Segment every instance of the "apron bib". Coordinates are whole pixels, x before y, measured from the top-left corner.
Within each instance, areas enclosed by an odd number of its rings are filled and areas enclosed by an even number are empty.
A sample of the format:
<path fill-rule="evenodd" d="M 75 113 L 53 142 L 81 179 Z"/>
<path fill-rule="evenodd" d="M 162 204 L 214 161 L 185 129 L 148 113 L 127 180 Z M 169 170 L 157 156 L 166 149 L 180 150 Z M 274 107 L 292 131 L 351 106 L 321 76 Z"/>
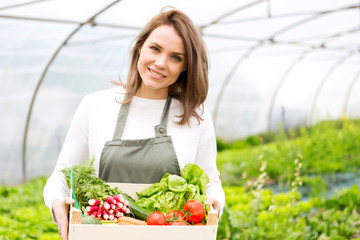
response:
<path fill-rule="evenodd" d="M 171 137 L 167 135 L 167 126 L 171 97 L 168 97 L 165 104 L 162 115 L 160 124 L 155 126 L 155 138 L 151 138 L 135 140 L 121 140 L 122 135 L 129 109 L 130 102 L 121 105 L 114 133 L 113 140 L 106 142 L 102 151 L 99 168 L 99 177 L 103 180 L 107 182 L 136 183 L 151 183 L 159 182 L 166 173 L 181 175 L 180 169 Z"/>

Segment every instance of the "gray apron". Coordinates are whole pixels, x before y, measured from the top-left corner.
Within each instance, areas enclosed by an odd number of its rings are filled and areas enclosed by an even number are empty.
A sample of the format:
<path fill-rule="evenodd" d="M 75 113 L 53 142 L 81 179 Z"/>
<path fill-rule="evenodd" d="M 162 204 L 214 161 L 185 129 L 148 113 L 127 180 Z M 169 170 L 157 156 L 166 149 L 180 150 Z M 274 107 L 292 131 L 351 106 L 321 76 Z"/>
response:
<path fill-rule="evenodd" d="M 102 151 L 99 168 L 99 177 L 103 180 L 107 182 L 136 183 L 154 183 L 160 181 L 164 174 L 168 173 L 181 175 L 180 169 L 171 137 L 167 135 L 167 126 L 171 97 L 168 97 L 165 104 L 162 115 L 160 124 L 155 127 L 155 138 L 142 139 L 136 140 L 121 140 L 122 135 L 129 109 L 130 102 L 121 105 L 114 133 L 113 140 L 106 142 Z"/>

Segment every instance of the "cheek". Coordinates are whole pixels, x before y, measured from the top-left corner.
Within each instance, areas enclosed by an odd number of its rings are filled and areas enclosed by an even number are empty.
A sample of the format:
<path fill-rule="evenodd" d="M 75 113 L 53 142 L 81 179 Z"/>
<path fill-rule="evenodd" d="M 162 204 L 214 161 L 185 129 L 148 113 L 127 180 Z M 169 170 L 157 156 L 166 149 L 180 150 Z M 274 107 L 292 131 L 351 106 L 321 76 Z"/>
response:
<path fill-rule="evenodd" d="M 144 62 L 142 57 L 140 56 L 138 61 L 137 64 L 137 68 L 140 74 L 144 71 Z"/>
<path fill-rule="evenodd" d="M 182 72 L 183 70 L 182 64 L 181 66 L 178 66 L 174 67 L 172 72 L 173 72 L 177 79 Z"/>

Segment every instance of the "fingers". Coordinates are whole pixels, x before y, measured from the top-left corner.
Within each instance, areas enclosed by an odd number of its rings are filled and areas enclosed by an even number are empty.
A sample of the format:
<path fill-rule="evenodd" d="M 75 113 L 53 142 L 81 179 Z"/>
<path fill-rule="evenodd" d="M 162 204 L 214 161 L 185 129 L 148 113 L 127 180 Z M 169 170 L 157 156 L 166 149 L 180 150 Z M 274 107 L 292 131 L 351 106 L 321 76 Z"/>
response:
<path fill-rule="evenodd" d="M 68 215 L 70 204 L 74 204 L 74 200 L 69 197 L 67 197 L 63 199 L 58 199 L 54 201 L 52 207 L 56 222 L 57 222 L 58 226 L 59 233 L 61 236 L 62 240 L 67 240 L 68 238 Z"/>
<path fill-rule="evenodd" d="M 65 197 L 64 200 L 65 204 L 70 204 L 68 205 L 73 204 L 75 203 L 75 200 L 69 197 Z"/>
<path fill-rule="evenodd" d="M 205 203 L 207 205 L 212 205 L 213 209 L 217 211 L 219 214 L 220 210 L 220 205 L 217 199 L 213 198 L 210 198 L 206 200 Z"/>
<path fill-rule="evenodd" d="M 68 224 L 59 224 L 58 229 L 59 229 L 59 233 L 62 239 L 63 240 L 68 240 Z"/>

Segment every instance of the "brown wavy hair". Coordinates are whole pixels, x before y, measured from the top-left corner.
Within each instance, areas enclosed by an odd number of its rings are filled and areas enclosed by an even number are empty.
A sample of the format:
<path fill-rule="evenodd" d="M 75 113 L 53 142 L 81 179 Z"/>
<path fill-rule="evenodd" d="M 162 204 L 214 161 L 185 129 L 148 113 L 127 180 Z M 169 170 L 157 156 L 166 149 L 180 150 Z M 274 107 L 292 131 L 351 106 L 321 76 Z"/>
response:
<path fill-rule="evenodd" d="M 208 92 L 208 58 L 206 48 L 203 39 L 199 30 L 188 16 L 179 10 L 164 8 L 161 12 L 150 20 L 135 40 L 135 43 L 131 51 L 131 59 L 129 72 L 126 84 L 118 83 L 123 86 L 127 90 L 129 97 L 125 102 L 131 101 L 131 100 L 141 86 L 142 81 L 137 66 L 139 58 L 139 51 L 153 30 L 162 25 L 166 25 L 173 26 L 182 39 L 185 48 L 186 70 L 180 74 L 176 82 L 169 87 L 168 93 L 171 97 L 180 101 L 183 110 L 182 115 L 178 116 L 181 119 L 176 123 L 180 125 L 189 124 L 190 118 L 195 117 L 199 123 L 203 120 L 201 116 L 202 112 L 197 111 L 198 107 L 202 107 Z"/>

